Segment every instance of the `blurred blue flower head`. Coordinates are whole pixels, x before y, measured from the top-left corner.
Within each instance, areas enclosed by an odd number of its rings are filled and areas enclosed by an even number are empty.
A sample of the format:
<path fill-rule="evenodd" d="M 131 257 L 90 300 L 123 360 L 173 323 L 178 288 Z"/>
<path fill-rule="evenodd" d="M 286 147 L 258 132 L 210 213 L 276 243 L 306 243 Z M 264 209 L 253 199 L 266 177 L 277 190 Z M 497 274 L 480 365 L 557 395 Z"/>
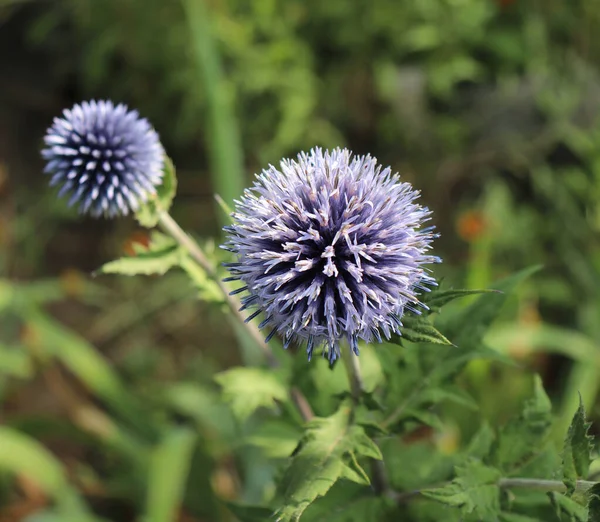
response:
<path fill-rule="evenodd" d="M 260 174 L 253 186 L 237 201 L 232 225 L 227 227 L 228 241 L 223 247 L 236 255 L 236 261 L 227 265 L 232 276 L 227 280 L 239 280 L 245 285 L 233 293 L 249 291 L 243 299 L 243 308 L 254 308 L 249 320 L 264 312 L 265 318 L 259 326 L 272 328 L 266 340 L 276 333 L 282 335 L 285 347 L 294 342 L 306 342 L 309 360 L 316 346 L 324 345 L 324 352 L 332 363 L 340 356 L 339 340 L 346 338 L 354 353 L 358 355 L 358 339 L 379 341 L 400 332 L 402 316 L 405 310 L 419 311 L 417 292 L 436 282 L 426 272 L 424 266 L 440 259 L 428 254 L 434 234 L 431 227 L 422 229 L 422 224 L 430 219 L 430 210 L 415 203 L 419 193 L 370 156 L 354 156 L 347 149 L 326 151 L 316 148 L 307 153 L 301 153 L 296 160 L 282 160 L 280 169 L 271 166 Z"/>
<path fill-rule="evenodd" d="M 137 111 L 131 111 L 123 104 L 115 105 L 110 101 L 91 101 L 78 104 L 64 111 L 61 118 L 55 118 L 44 139 L 46 147 L 41 154 L 47 162 L 45 172 L 53 175 L 50 184 L 60 186 L 59 196 L 70 194 L 70 206 L 78 202 L 81 212 L 96 216 L 114 217 L 136 211 L 154 193 L 162 178 L 163 158 L 164 153 L 158 135 L 147 120 L 140 117 Z"/>

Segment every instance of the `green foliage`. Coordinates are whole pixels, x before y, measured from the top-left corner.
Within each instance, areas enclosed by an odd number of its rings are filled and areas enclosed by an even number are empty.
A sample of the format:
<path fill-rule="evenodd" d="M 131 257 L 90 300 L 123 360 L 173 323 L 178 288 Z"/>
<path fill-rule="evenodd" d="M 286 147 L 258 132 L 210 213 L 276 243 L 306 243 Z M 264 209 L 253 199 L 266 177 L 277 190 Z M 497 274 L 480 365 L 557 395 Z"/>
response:
<path fill-rule="evenodd" d="M 402 339 L 415 343 L 428 343 L 442 345 L 452 345 L 452 343 L 431 324 L 425 317 L 415 316 L 409 316 L 404 319 L 401 338 L 400 336 L 394 336 L 392 341 L 400 345 Z"/>
<path fill-rule="evenodd" d="M 199 267 L 188 255 L 183 255 L 179 261 L 179 265 L 186 273 L 194 286 L 198 292 L 198 298 L 206 302 L 217 302 L 219 303 L 223 301 L 223 296 L 217 285 L 208 275 L 205 270 Z M 207 251 L 207 247 L 203 250 Z"/>
<path fill-rule="evenodd" d="M 109 262 L 102 266 L 96 273 L 130 275 L 163 275 L 173 268 L 180 268 L 186 272 L 194 286 L 198 291 L 198 297 L 207 302 L 223 302 L 223 297 L 217 285 L 209 276 L 204 269 L 191 259 L 186 249 L 178 244 L 170 237 L 153 229 L 150 236 L 149 245 L 133 244 L 134 255 Z"/>
<path fill-rule="evenodd" d="M 164 274 L 173 267 L 182 264 L 186 256 L 185 251 L 170 238 L 161 233 L 153 231 L 148 248 L 138 244 L 134 245 L 135 256 L 126 257 L 113 261 L 107 263 L 98 270 L 99 273 L 107 273 L 126 275 L 160 275 Z"/>
<path fill-rule="evenodd" d="M 464 515 L 474 514 L 485 520 L 495 519 L 520 521 L 534 520 L 525 513 L 515 513 L 501 493 L 504 488 L 517 492 L 519 488 L 528 487 L 541 492 L 546 491 L 558 519 L 579 522 L 593 521 L 597 511 L 597 500 L 595 494 L 599 483 L 577 481 L 582 477 L 586 477 L 589 469 L 591 445 L 587 432 L 588 426 L 582 406 L 576 413 L 564 445 L 562 471 L 567 495 L 560 493 L 565 489 L 559 481 L 515 478 L 509 478 L 526 471 L 535 475 L 556 472 L 551 468 L 545 471 L 544 460 L 548 459 L 548 452 L 556 454 L 552 461 L 558 461 L 558 452 L 548 444 L 548 435 L 551 423 L 551 406 L 539 379 L 535 378 L 533 397 L 526 401 L 520 416 L 509 422 L 494 436 L 485 425 L 473 440 L 466 453 L 466 461 L 456 466 L 454 479 L 446 485 L 433 489 L 423 491 L 424 495 L 447 505 L 459 508 Z M 529 504 L 541 504 L 543 495 L 530 498 Z"/>
<path fill-rule="evenodd" d="M 149 228 L 155 227 L 159 221 L 161 212 L 168 212 L 175 196 L 177 188 L 177 181 L 174 164 L 169 157 L 165 156 L 164 161 L 163 176 L 161 185 L 157 187 L 156 196 L 151 199 L 136 212 L 135 216 L 140 225 Z"/>
<path fill-rule="evenodd" d="M 472 350 L 480 348 L 484 333 L 498 315 L 507 298 L 507 295 L 515 289 L 517 285 L 539 270 L 541 267 L 531 267 L 508 277 L 494 285 L 494 289 L 500 292 L 483 293 L 477 300 L 454 316 L 440 315 L 437 322 L 448 337 L 452 339 L 453 343 L 463 350 Z"/>
<path fill-rule="evenodd" d="M 382 458 L 379 448 L 375 444 L 365 433 L 363 428 L 352 424 L 352 410 L 345 402 L 334 415 L 326 418 L 315 418 L 307 424 L 305 432 L 278 486 L 280 505 L 276 511 L 277 520 L 284 522 L 298 520 L 307 507 L 318 497 L 325 495 L 336 482 L 343 478 L 359 484 L 370 484 L 369 477 L 358 461 L 359 457 Z"/>
<path fill-rule="evenodd" d="M 588 434 L 590 423 L 586 422 L 584 406 L 580 401 L 580 405 L 574 416 L 565 441 L 563 455 L 563 481 L 567 487 L 571 495 L 575 490 L 578 479 L 586 478 L 588 474 L 591 461 L 592 439 Z"/>
<path fill-rule="evenodd" d="M 588 518 L 587 522 L 593 522 L 600 518 L 600 484 L 595 484 L 588 492 L 589 496 L 588 511 Z"/>
<path fill-rule="evenodd" d="M 324 519 L 336 522 L 361 522 L 367 520 L 382 522 L 390 522 L 394 520 L 395 503 L 393 499 L 380 495 L 376 495 L 371 491 L 354 483 L 347 481 L 338 481 L 330 490 L 325 497 L 319 498 L 309 506 L 302 516 L 302 522 L 317 522 Z"/>
<path fill-rule="evenodd" d="M 548 494 L 558 520 L 562 522 L 587 522 L 589 521 L 587 509 L 577 502 L 566 496 L 552 492 Z"/>
<path fill-rule="evenodd" d="M 174 519 L 177 513 L 184 489 L 196 439 L 196 434 L 189 428 L 172 428 L 153 451 L 150 458 L 147 499 L 147 515 L 145 519 L 148 522 L 168 522 Z"/>
<path fill-rule="evenodd" d="M 88 522 L 94 520 L 83 501 L 74 488 L 69 485 L 62 464 L 56 459 L 39 443 L 20 433 L 14 431 L 9 428 L 0 428 L 0 468 L 15 474 L 22 474 L 35 477 L 36 481 L 56 502 L 57 515 L 63 520 L 71 522 L 78 520 L 82 522 Z"/>
<path fill-rule="evenodd" d="M 544 390 L 540 379 L 536 376 L 534 383 L 533 397 L 526 402 L 520 415 L 506 424 L 501 430 L 490 457 L 494 465 L 504 473 L 510 473 L 519 469 L 541 452 L 547 442 L 547 438 L 551 427 L 551 404 Z"/>
<path fill-rule="evenodd" d="M 289 395 L 284 383 L 272 372 L 257 368 L 244 368 L 240 367 L 228 370 L 217 375 L 215 379 L 222 387 L 224 400 L 230 404 L 233 412 L 242 421 L 246 419 L 259 408 L 263 407 L 273 409 L 276 405 L 276 401 L 285 401 Z"/>
<path fill-rule="evenodd" d="M 477 416 L 480 404 L 458 379 L 470 360 L 507 360 L 483 345 L 484 333 L 500 312 L 507 295 L 534 270 L 526 270 L 495 285 L 500 291 L 469 291 L 436 289 L 425 297 L 429 308 L 420 316 L 407 315 L 401 344 L 389 343 L 361 348 L 362 394 L 350 399 L 350 366 L 336 365 L 331 369 L 325 360 L 284 362 L 280 368 L 234 367 L 213 376 L 221 391 L 188 382 L 170 384 L 158 397 L 134 393 L 87 341 L 57 323 L 39 308 L 36 295 L 21 299 L 18 311 L 30 330 L 29 341 L 40 361 L 63 364 L 107 409 L 73 419 L 107 451 L 113 452 L 127 469 L 126 481 L 147 521 L 171 520 L 182 508 L 218 520 L 219 507 L 209 485 L 214 479 L 207 475 L 216 464 L 211 459 L 234 455 L 255 474 L 263 462 L 266 482 L 228 506 L 241 522 L 272 518 L 286 522 L 329 519 L 340 522 L 374 519 L 391 522 L 401 517 L 418 522 L 435 521 L 443 514 L 446 520 L 543 520 L 551 511 L 578 521 L 596 509 L 595 484 L 586 482 L 591 450 L 582 407 L 576 415 L 566 440 L 561 471 L 569 488 L 554 479 L 561 459 L 551 444 L 551 406 L 538 377 L 534 379 L 533 392 L 517 417 L 495 431 L 484 422 L 467 445 L 443 454 L 433 438 L 409 442 L 420 430 L 441 435 L 448 430 L 448 413 L 459 410 Z M 136 246 L 134 256 L 105 265 L 103 272 L 130 274 L 163 273 L 179 265 L 200 290 L 203 301 L 223 303 L 220 291 L 208 277 L 173 239 L 155 231 L 148 247 Z M 302 395 L 317 415 L 299 424 L 298 393 Z M 199 483 L 206 491 L 201 502 L 195 501 L 194 488 Z M 456 306 L 464 298 L 475 299 L 464 307 Z M 177 427 L 167 419 L 174 414 L 180 419 Z M 206 255 L 212 263 L 214 255 L 207 242 Z M 519 493 L 530 488 L 529 497 Z M 455 344 L 452 332 L 462 341 Z"/>
<path fill-rule="evenodd" d="M 150 246 L 102 267 L 105 273 L 160 275 L 181 267 L 164 279 L 102 278 L 73 295 L 60 279 L 40 279 L 66 266 L 88 266 L 89 243 L 74 244 L 66 215 L 36 194 L 17 161 L 9 185 L 24 184 L 24 195 L 15 194 L 16 219 L 5 222 L 13 204 L 0 201 L 0 271 L 9 275 L 0 281 L 0 404 L 5 425 L 0 438 L 0 505 L 27 497 L 28 480 L 41 488 L 51 502 L 28 519 L 41 522 L 97 520 L 96 510 L 112 520 L 232 520 L 222 503 L 242 522 L 273 519 L 310 521 L 503 522 L 600 521 L 600 486 L 592 481 L 599 469 L 583 406 L 597 419 L 600 268 L 600 143 L 597 69 L 600 47 L 593 33 L 600 19 L 597 2 L 443 0 L 348 2 L 343 0 L 190 2 L 69 0 L 37 6 L 22 2 L 0 7 L 8 38 L 17 45 L 11 22 L 30 23 L 29 36 L 50 59 L 52 74 L 41 98 L 35 89 L 20 89 L 17 75 L 7 74 L 7 96 L 24 92 L 39 107 L 51 106 L 76 76 L 75 96 L 124 99 L 152 121 L 168 149 L 181 160 L 180 181 L 194 212 L 187 213 L 194 230 L 214 224 L 196 203 L 217 190 L 228 203 L 241 189 L 244 156 L 248 173 L 313 145 L 335 146 L 347 143 L 358 151 L 370 151 L 421 188 L 442 236 L 435 248 L 446 262 L 437 269 L 450 281 L 465 281 L 470 290 L 438 289 L 422 296 L 430 312 L 405 316 L 403 335 L 379 346 L 360 346 L 364 393 L 350 406 L 346 368 L 316 358 L 309 364 L 293 350 L 294 363 L 272 339 L 281 368 L 229 368 L 239 360 L 228 322 L 218 322 L 225 296 L 202 268 L 167 236 L 154 232 Z M 144 227 L 153 227 L 171 204 L 176 187 L 174 168 L 168 159 L 160 194 L 135 216 Z M 514 291 L 534 270 L 521 272 L 482 292 L 492 279 L 541 262 L 548 268 Z M 317 417 L 305 424 L 292 399 L 292 386 L 304 396 Z M 464 235 L 460 222 L 471 211 L 480 217 L 481 231 Z M 210 240 L 201 245 L 211 264 L 221 262 Z M 552 416 L 549 398 L 533 371 L 542 373 L 558 419 Z M 5 162 L 17 147 L 0 160 L 0 199 Z M 202 304 L 191 303 L 190 280 Z M 116 225 L 118 237 L 129 225 Z M 254 342 L 242 331 L 241 342 Z"/>
<path fill-rule="evenodd" d="M 455 479 L 449 484 L 443 487 L 429 490 L 423 490 L 423 495 L 453 507 L 458 507 L 467 515 L 472 513 L 485 520 L 492 520 L 499 515 L 500 510 L 499 489 L 498 482 L 502 473 L 496 468 L 485 466 L 480 461 L 467 461 L 463 466 L 457 466 Z"/>

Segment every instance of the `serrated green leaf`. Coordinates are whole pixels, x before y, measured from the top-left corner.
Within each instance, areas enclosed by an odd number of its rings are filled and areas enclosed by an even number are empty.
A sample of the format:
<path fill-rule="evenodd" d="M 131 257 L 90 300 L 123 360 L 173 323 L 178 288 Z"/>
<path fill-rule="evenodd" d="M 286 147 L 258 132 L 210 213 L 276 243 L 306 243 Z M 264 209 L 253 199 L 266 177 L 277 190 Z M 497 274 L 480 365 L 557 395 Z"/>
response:
<path fill-rule="evenodd" d="M 179 265 L 185 255 L 184 250 L 175 243 L 175 241 L 161 233 L 154 231 L 152 234 L 150 243 L 148 247 L 136 246 L 136 255 L 122 258 L 114 261 L 109 262 L 102 266 L 97 272 L 107 274 L 109 273 L 127 275 L 144 275 L 163 274 L 173 267 Z"/>
<path fill-rule="evenodd" d="M 596 522 L 600 521 L 600 483 L 597 483 L 588 490 L 587 494 L 589 499 L 588 506 L 588 517 L 587 522 Z"/>
<path fill-rule="evenodd" d="M 261 506 L 246 505 L 233 502 L 227 502 L 226 504 L 227 508 L 231 511 L 240 522 L 264 522 L 270 520 L 273 515 L 273 510 L 269 508 Z"/>
<path fill-rule="evenodd" d="M 278 521 L 283 522 L 297 521 L 308 506 L 317 498 L 326 494 L 339 479 L 344 478 L 363 484 L 368 477 L 357 461 L 360 456 L 381 459 L 381 453 L 378 447 L 365 433 L 362 427 L 351 424 L 351 407 L 343 403 L 339 410 L 332 416 L 325 418 L 315 418 L 306 424 L 306 430 L 298 448 L 278 486 L 278 496 L 281 505 L 276 512 Z"/>
<path fill-rule="evenodd" d="M 461 466 L 456 466 L 456 477 L 451 483 L 439 488 L 422 490 L 422 494 L 447 505 L 461 508 L 464 514 L 474 514 L 486 521 L 494 521 L 500 514 L 500 491 L 497 483 L 501 476 L 499 470 L 486 466 L 479 461 L 473 459 Z"/>
<path fill-rule="evenodd" d="M 534 393 L 532 398 L 526 401 L 522 413 L 515 419 L 506 424 L 500 433 L 492 451 L 492 462 L 500 469 L 506 472 L 512 471 L 525 463 L 544 450 L 544 444 L 552 424 L 551 403 L 545 392 L 540 377 L 536 376 L 534 382 Z"/>
<path fill-rule="evenodd" d="M 556 514 L 558 520 L 562 522 L 588 522 L 588 515 L 586 507 L 566 496 L 555 492 L 549 492 L 548 495 Z M 597 522 L 595 519 L 593 522 Z"/>
<path fill-rule="evenodd" d="M 424 316 L 406 315 L 403 319 L 403 325 L 400 336 L 394 335 L 392 337 L 391 342 L 395 344 L 401 344 L 402 340 L 409 341 L 415 343 L 425 343 L 445 345 L 451 346 L 452 344 L 442 333 L 438 331 L 432 323 Z"/>
<path fill-rule="evenodd" d="M 250 368 L 238 367 L 216 374 L 215 379 L 222 387 L 224 401 L 229 403 L 235 416 L 241 421 L 245 420 L 260 407 L 272 409 L 276 406 L 275 401 L 286 401 L 288 394 L 285 386 L 272 371 L 258 368 Z"/>
<path fill-rule="evenodd" d="M 457 299 L 469 296 L 488 293 L 497 293 L 500 291 L 493 289 L 473 289 L 475 290 L 459 289 L 437 290 L 434 289 L 429 293 L 424 294 L 422 300 L 432 311 L 438 310 L 445 305 Z"/>
<path fill-rule="evenodd" d="M 163 211 L 167 212 L 170 208 L 174 197 L 176 193 L 177 183 L 175 168 L 169 157 L 164 157 L 163 177 L 161 185 L 157 187 L 157 194 L 152 198 L 137 211 L 135 215 L 136 219 L 141 225 L 147 228 L 152 228 L 156 226 L 159 220 L 159 212 Z"/>
<path fill-rule="evenodd" d="M 570 494 L 574 492 L 578 478 L 586 478 L 588 474 L 591 461 L 590 455 L 592 450 L 592 438 L 587 434 L 591 423 L 586 422 L 585 410 L 580 396 L 580 404 L 578 409 L 574 416 L 570 426 L 565 440 L 563 452 L 563 481 Z"/>
<path fill-rule="evenodd" d="M 435 322 L 448 338 L 452 339 L 453 343 L 463 350 L 475 350 L 480 348 L 483 335 L 487 329 L 498 315 L 508 296 L 517 285 L 540 269 L 539 265 L 521 271 L 500 281 L 493 285 L 493 289 L 500 292 L 484 293 L 477 300 L 457 314 L 448 315 L 440 314 Z"/>
<path fill-rule="evenodd" d="M 344 481 L 338 483 L 323 497 L 318 499 L 310 505 L 302 516 L 301 522 L 385 522 L 397 519 L 387 515 L 394 510 L 395 502 L 385 496 L 376 496 L 366 488 Z"/>
<path fill-rule="evenodd" d="M 199 292 L 199 298 L 206 302 L 223 302 L 224 298 L 223 294 L 216 283 L 208 277 L 207 273 L 194 261 L 187 255 L 181 257 L 179 263 L 181 267 L 188 275 Z"/>

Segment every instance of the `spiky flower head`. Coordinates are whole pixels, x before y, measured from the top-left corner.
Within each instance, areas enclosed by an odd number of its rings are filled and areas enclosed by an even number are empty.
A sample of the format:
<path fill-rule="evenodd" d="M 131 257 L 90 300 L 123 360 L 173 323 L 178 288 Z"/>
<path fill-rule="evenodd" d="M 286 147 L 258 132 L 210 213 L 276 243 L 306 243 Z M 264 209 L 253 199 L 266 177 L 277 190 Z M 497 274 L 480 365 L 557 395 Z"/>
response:
<path fill-rule="evenodd" d="M 64 110 L 61 118 L 55 118 L 44 139 L 47 148 L 42 151 L 42 157 L 48 161 L 44 172 L 53 174 L 50 185 L 61 185 L 59 196 L 70 194 L 69 206 L 79 202 L 81 212 L 97 217 L 102 216 L 113 217 L 135 211 L 155 192 L 155 187 L 161 183 L 164 153 L 157 134 L 148 121 L 140 117 L 137 111 L 131 111 L 123 104 L 116 105 L 109 101 L 90 101 L 75 105 L 70 109 Z"/>
<path fill-rule="evenodd" d="M 429 210 L 417 204 L 418 192 L 370 156 L 354 156 L 347 149 L 326 151 L 316 148 L 307 153 L 301 153 L 297 160 L 283 159 L 280 170 L 271 166 L 260 174 L 252 187 L 236 203 L 232 225 L 227 227 L 228 241 L 223 247 L 237 255 L 236 261 L 227 265 L 232 275 L 228 280 L 239 280 L 245 285 L 232 293 L 248 291 L 241 308 L 255 308 L 248 321 L 264 311 L 265 317 L 259 327 L 272 327 L 267 340 L 276 333 L 282 335 L 285 348 L 292 342 L 306 342 L 309 360 L 315 347 L 322 345 L 331 363 L 340 355 L 340 340 L 346 338 L 354 353 L 358 355 L 358 339 L 380 341 L 400 332 L 402 315 L 406 309 L 418 312 L 420 305 L 417 292 L 436 282 L 426 273 L 424 265 L 440 261 L 428 253 L 434 235 L 431 228 L 421 229 L 421 225 L 431 217 Z"/>

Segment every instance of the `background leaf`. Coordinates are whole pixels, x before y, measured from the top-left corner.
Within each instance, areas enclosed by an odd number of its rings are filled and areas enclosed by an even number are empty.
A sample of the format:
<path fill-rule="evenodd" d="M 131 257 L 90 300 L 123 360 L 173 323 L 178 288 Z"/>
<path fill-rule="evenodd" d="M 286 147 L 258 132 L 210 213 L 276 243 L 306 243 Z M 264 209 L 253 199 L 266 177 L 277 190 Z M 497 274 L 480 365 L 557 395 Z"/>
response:
<path fill-rule="evenodd" d="M 86 506 L 75 490 L 68 483 L 61 463 L 57 460 L 42 446 L 36 441 L 22 434 L 8 428 L 0 427 L 0 468 L 13 474 L 22 474 L 37 484 L 56 501 L 58 512 L 64 521 L 75 522 L 79 520 L 83 522 L 89 522 L 95 520 L 88 511 Z"/>
<path fill-rule="evenodd" d="M 275 401 L 285 401 L 289 395 L 286 387 L 271 370 L 266 370 L 258 368 L 247 368 L 237 367 L 215 375 L 215 379 L 222 387 L 224 400 L 229 403 L 236 417 L 241 420 L 245 420 L 261 406 L 272 410 L 275 406 Z"/>
<path fill-rule="evenodd" d="M 166 433 L 163 439 L 153 451 L 150 458 L 145 522 L 170 522 L 176 519 L 180 506 L 183 501 L 186 481 L 196 438 L 195 432 L 187 428 L 173 428 Z"/>

